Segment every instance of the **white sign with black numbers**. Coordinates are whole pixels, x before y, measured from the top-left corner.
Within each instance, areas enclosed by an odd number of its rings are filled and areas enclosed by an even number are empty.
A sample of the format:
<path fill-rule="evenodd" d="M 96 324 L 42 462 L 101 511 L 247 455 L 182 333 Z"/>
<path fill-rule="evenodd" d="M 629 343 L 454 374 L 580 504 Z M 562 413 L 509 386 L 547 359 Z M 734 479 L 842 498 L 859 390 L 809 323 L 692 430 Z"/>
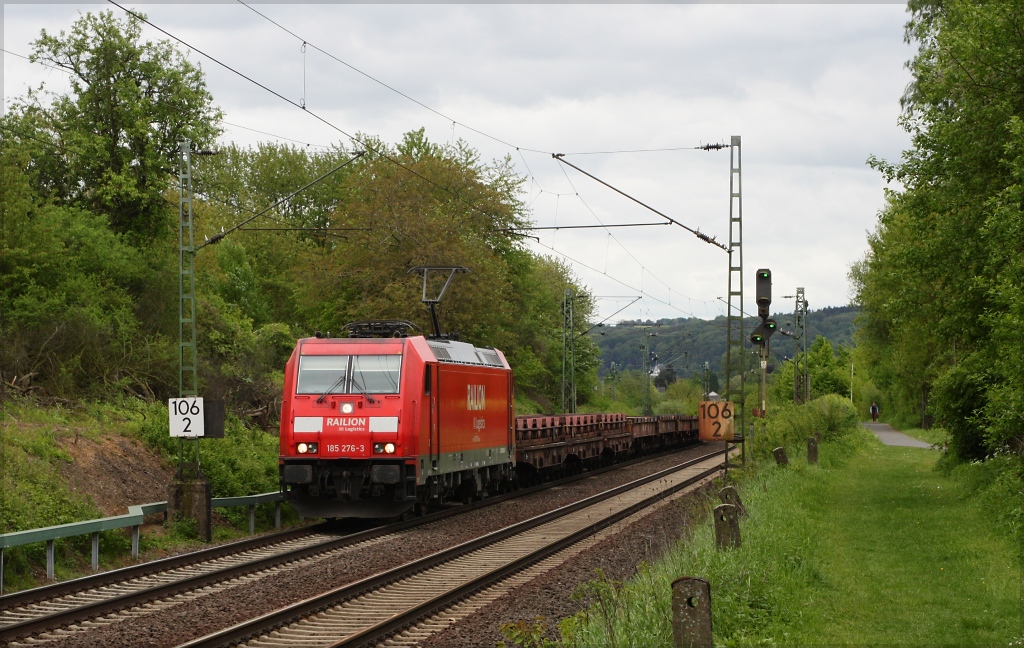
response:
<path fill-rule="evenodd" d="M 186 398 L 175 398 L 169 399 L 169 424 L 171 437 L 183 437 L 192 438 L 204 436 L 205 429 L 204 422 L 203 397 L 188 397 Z"/>

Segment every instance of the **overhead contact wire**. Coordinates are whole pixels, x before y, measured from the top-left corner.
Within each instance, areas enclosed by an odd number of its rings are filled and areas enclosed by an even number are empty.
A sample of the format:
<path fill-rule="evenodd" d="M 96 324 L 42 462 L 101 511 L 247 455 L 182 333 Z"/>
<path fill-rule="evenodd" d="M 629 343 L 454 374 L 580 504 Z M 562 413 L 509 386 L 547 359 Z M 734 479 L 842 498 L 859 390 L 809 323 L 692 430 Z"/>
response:
<path fill-rule="evenodd" d="M 276 91 L 235 69 L 158 26 L 139 14 L 122 6 L 113 0 L 106 0 L 111 4 L 157 30 L 204 57 L 280 99 L 310 115 L 327 126 L 339 132 L 381 158 L 393 164 L 433 186 L 449 194 L 467 206 L 476 211 L 487 216 L 492 216 L 476 205 L 465 200 L 462 196 L 451 189 L 428 178 L 411 168 L 351 134 L 312 111 L 307 109 Z"/>
<path fill-rule="evenodd" d="M 694 234 L 698 239 L 715 246 L 727 252 L 730 250 L 727 247 L 717 242 L 714 238 L 694 229 L 689 227 L 617 188 L 563 159 L 565 154 L 557 153 L 552 153 L 551 156 L 560 162 L 573 168 L 594 180 L 634 202 L 659 215 L 671 222 Z"/>
<path fill-rule="evenodd" d="M 560 166 L 566 181 L 575 193 L 574 194 L 587 209 L 598 223 L 607 230 L 609 235 L 641 268 L 642 272 L 645 271 L 662 284 L 671 294 L 672 288 L 668 284 L 653 273 L 624 245 L 614 235 L 611 231 L 606 228 L 610 227 L 602 221 L 582 196 L 569 177 L 565 172 L 564 168 Z"/>
<path fill-rule="evenodd" d="M 494 136 L 454 119 L 361 70 L 312 43 L 260 12 L 241 0 L 237 0 L 239 3 L 292 36 L 306 43 L 312 48 L 357 73 L 399 95 L 438 116 L 448 121 L 508 147 L 518 149 L 520 148 L 498 137 Z M 539 153 L 545 152 L 533 149 L 526 148 L 522 150 Z"/>
<path fill-rule="evenodd" d="M 697 317 L 693 314 L 680 308 L 646 293 L 627 283 L 603 272 L 556 249 L 539 241 L 538 244 L 581 266 L 603 275 L 625 287 L 638 292 L 655 301 L 672 308 L 691 317 Z"/>

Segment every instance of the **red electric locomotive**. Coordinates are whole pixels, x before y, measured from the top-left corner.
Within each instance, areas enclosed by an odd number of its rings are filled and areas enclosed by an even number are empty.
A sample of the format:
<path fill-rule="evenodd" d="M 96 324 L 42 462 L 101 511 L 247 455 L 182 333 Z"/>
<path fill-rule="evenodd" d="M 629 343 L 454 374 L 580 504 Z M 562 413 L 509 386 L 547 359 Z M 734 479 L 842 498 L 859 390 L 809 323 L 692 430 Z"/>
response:
<path fill-rule="evenodd" d="M 512 372 L 502 352 L 452 340 L 403 337 L 411 324 L 396 322 L 372 322 L 352 330 L 356 338 L 301 338 L 286 366 L 280 432 L 280 480 L 286 496 L 300 514 L 309 517 L 393 517 L 443 498 L 471 499 L 485 492 L 498 492 L 508 487 L 514 468 L 515 424 L 512 405 Z M 393 337 L 357 337 L 388 334 Z"/>

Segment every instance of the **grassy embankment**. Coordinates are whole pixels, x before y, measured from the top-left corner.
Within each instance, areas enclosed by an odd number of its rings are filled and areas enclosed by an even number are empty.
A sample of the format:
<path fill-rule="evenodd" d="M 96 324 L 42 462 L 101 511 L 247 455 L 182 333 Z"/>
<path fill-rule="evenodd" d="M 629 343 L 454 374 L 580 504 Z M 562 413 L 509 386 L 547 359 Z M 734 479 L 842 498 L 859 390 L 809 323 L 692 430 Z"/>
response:
<path fill-rule="evenodd" d="M 785 469 L 764 462 L 739 487 L 750 517 L 741 520 L 742 548 L 716 552 L 710 520 L 656 565 L 648 565 L 628 584 L 593 582 L 586 589 L 595 603 L 588 611 L 561 623 L 562 646 L 671 646 L 670 582 L 681 575 L 698 576 L 711 582 L 714 632 L 716 645 L 777 644 L 1017 644 L 1024 642 L 1021 607 L 1020 486 L 1005 479 L 993 463 L 941 469 L 938 451 L 884 446 L 868 433 L 858 429 L 821 446 L 821 464 L 810 467 L 800 458 Z M 539 632 L 527 633 L 525 644 L 541 644 Z M 790 457 L 800 457 L 799 446 L 790 446 Z M 994 462 L 1013 461 L 1008 457 L 995 457 Z"/>
<path fill-rule="evenodd" d="M 177 443 L 168 436 L 166 405 L 127 398 L 121 403 L 80 403 L 73 406 L 43 406 L 31 400 L 12 399 L 5 402 L 0 417 L 0 476 L 3 480 L 0 501 L 0 534 L 104 517 L 86 494 L 72 490 L 61 475 L 62 466 L 74 460 L 66 449 L 69 438 L 77 436 L 99 442 L 106 435 L 118 435 L 137 440 L 171 464 L 177 460 Z M 237 496 L 271 491 L 277 488 L 277 439 L 273 435 L 246 427 L 234 417 L 227 421 L 225 438 L 204 442 L 201 456 L 204 472 L 211 481 L 214 497 Z M 4 592 L 42 584 L 45 561 L 45 544 L 38 543 L 5 550 Z M 89 535 L 56 541 L 56 576 L 62 580 L 89 573 Z M 187 525 L 171 525 L 165 533 L 143 533 L 140 549 L 144 557 L 198 545 Z M 100 563 L 104 570 L 130 563 L 130 529 L 102 532 Z M 218 515 L 231 524 L 215 526 L 213 540 L 226 540 L 247 535 L 247 512 L 243 509 L 218 509 Z M 259 507 L 257 531 L 273 527 L 273 507 Z M 285 508 L 286 522 L 297 518 L 290 508 Z"/>

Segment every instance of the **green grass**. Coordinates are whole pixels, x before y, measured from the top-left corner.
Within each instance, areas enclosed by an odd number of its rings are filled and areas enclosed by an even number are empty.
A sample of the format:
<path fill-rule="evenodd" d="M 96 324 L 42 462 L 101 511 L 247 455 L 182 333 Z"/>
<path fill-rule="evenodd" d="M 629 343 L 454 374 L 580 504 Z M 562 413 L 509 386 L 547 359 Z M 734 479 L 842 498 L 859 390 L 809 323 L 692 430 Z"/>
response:
<path fill-rule="evenodd" d="M 84 496 L 71 490 L 60 474 L 61 465 L 73 459 L 60 445 L 61 440 L 78 435 L 98 441 L 103 435 L 118 435 L 138 439 L 173 462 L 177 460 L 177 442 L 169 437 L 166 405 L 129 398 L 108 402 L 80 402 L 63 405 L 43 405 L 33 399 L 9 398 L 0 412 L 0 533 L 17 531 L 99 518 L 104 515 Z M 246 495 L 277 490 L 277 437 L 246 426 L 235 417 L 228 417 L 225 438 L 203 441 L 202 453 L 203 469 L 211 481 L 214 497 Z M 5 550 L 4 591 L 8 592 L 42 584 L 46 546 L 41 542 Z M 86 535 L 56 541 L 56 576 L 61 580 L 90 573 L 90 537 Z M 172 526 L 163 533 L 143 532 L 140 550 L 151 555 L 204 546 L 187 533 Z M 110 530 L 102 533 L 100 563 L 105 570 L 131 563 L 129 530 Z M 214 541 L 247 537 L 248 513 L 244 506 L 216 510 L 231 526 L 215 525 Z M 257 506 L 257 531 L 273 529 L 273 505 Z M 281 511 L 284 526 L 297 522 L 299 517 L 289 506 Z"/>
<path fill-rule="evenodd" d="M 1019 543 L 979 505 L 976 490 L 936 469 L 938 451 L 883 446 L 863 431 L 838 441 L 821 444 L 819 467 L 797 461 L 787 468 L 764 466 L 741 485 L 741 496 L 750 514 L 741 523 L 743 546 L 737 550 L 717 552 L 710 520 L 656 565 L 644 566 L 636 578 L 624 585 L 596 581 L 588 589 L 595 604 L 588 611 L 561 624 L 562 644 L 577 646 L 671 646 L 670 582 L 681 576 L 699 576 L 711 582 L 714 633 L 716 645 L 781 644 L 841 644 L 978 645 L 1022 641 Z"/>
<path fill-rule="evenodd" d="M 936 446 L 944 446 L 947 442 L 948 434 L 943 428 L 932 428 L 928 429 L 916 428 L 909 428 L 900 431 L 905 434 L 914 438 Z"/>

